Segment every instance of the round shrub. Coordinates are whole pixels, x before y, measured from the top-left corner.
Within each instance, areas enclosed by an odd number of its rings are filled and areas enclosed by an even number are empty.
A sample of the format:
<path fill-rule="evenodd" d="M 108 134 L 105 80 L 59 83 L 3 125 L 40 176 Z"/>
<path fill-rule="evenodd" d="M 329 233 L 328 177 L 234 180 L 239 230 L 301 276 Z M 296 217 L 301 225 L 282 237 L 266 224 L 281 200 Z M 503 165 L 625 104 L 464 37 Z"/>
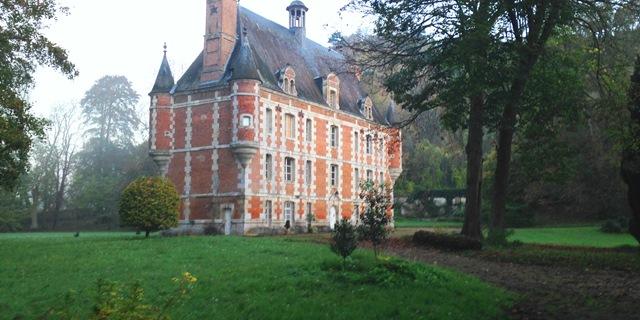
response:
<path fill-rule="evenodd" d="M 168 179 L 159 177 L 145 177 L 134 180 L 124 191 L 120 201 L 119 213 L 122 225 L 135 227 L 146 232 L 147 238 L 151 232 L 167 229 L 178 226 L 180 198 L 175 187 Z"/>

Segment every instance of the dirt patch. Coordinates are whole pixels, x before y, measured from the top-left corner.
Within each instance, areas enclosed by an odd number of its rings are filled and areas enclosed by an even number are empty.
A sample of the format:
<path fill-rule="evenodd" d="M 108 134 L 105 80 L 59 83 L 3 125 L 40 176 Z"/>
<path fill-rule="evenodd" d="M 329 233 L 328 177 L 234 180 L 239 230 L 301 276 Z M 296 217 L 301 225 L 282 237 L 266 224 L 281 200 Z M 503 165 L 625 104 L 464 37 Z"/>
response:
<path fill-rule="evenodd" d="M 432 249 L 415 247 L 405 239 L 391 239 L 386 249 L 388 253 L 407 259 L 437 265 L 475 276 L 485 281 L 518 294 L 521 298 L 512 309 L 508 311 L 510 318 L 516 319 L 640 319 L 640 274 L 631 272 L 582 269 L 575 268 L 529 265 L 492 261 L 477 256 L 445 252 Z"/>

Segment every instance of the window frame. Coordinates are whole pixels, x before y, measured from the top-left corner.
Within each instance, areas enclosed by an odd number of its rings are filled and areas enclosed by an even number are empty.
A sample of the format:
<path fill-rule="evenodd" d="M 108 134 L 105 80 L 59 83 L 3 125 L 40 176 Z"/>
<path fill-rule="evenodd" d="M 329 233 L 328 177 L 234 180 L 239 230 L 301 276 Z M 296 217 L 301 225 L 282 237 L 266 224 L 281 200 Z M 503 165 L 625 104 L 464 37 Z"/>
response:
<path fill-rule="evenodd" d="M 305 164 L 305 183 L 307 186 L 311 186 L 313 177 L 313 164 L 311 160 L 307 160 Z"/>
<path fill-rule="evenodd" d="M 340 131 L 339 126 L 335 125 L 331 125 L 330 128 L 330 146 L 333 148 L 338 148 L 340 144 L 339 142 L 340 136 Z"/>
<path fill-rule="evenodd" d="M 292 225 L 294 223 L 295 215 L 295 202 L 293 201 L 285 201 L 284 205 L 283 220 L 286 221 L 288 220 Z M 288 218 L 287 216 L 289 215 L 289 219 L 286 218 Z"/>
<path fill-rule="evenodd" d="M 308 118 L 305 123 L 305 140 L 308 142 L 312 142 L 313 138 L 313 120 L 312 120 Z"/>
<path fill-rule="evenodd" d="M 266 108 L 265 113 L 265 130 L 267 135 L 273 135 L 274 131 L 274 124 L 273 109 L 271 108 Z"/>
<path fill-rule="evenodd" d="M 286 183 L 294 183 L 295 181 L 295 159 L 292 157 L 285 157 L 284 172 L 284 179 Z"/>
<path fill-rule="evenodd" d="M 331 164 L 330 169 L 330 185 L 331 187 L 335 187 L 337 188 L 339 184 L 339 165 L 335 164 Z"/>
<path fill-rule="evenodd" d="M 296 136 L 296 122 L 295 124 L 296 119 L 295 115 L 290 113 L 285 113 L 284 116 L 284 123 L 285 135 L 286 139 L 289 139 L 294 140 Z M 289 123 L 287 122 L 290 121 Z"/>
<path fill-rule="evenodd" d="M 273 181 L 273 176 L 274 178 L 273 171 L 273 155 L 268 153 L 265 156 L 265 179 L 270 182 Z"/>

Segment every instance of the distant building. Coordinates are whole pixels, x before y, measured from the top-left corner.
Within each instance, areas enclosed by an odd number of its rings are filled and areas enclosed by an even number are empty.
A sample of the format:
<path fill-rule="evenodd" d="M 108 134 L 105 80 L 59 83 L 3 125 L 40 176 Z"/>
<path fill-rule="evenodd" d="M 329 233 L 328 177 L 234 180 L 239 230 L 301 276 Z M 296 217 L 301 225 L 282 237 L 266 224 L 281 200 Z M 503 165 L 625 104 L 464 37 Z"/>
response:
<path fill-rule="evenodd" d="M 305 27 L 308 8 L 300 1 L 294 1 L 286 8 L 289 13 L 289 29 L 244 8 L 240 8 L 236 0 L 206 0 L 206 30 L 204 49 L 178 82 L 174 81 L 165 53 L 156 82 L 151 92 L 150 153 L 165 175 L 174 182 L 182 196 L 181 220 L 184 225 L 214 224 L 227 234 L 263 233 L 283 229 L 287 221 L 293 229 L 305 227 L 308 213 L 315 216 L 314 226 L 331 228 L 340 217 L 355 219 L 359 203 L 358 182 L 367 179 L 393 184 L 402 171 L 400 132 L 389 126 L 390 120 L 376 110 L 366 92 L 360 87 L 358 77 L 345 63 L 343 56 L 306 38 Z"/>

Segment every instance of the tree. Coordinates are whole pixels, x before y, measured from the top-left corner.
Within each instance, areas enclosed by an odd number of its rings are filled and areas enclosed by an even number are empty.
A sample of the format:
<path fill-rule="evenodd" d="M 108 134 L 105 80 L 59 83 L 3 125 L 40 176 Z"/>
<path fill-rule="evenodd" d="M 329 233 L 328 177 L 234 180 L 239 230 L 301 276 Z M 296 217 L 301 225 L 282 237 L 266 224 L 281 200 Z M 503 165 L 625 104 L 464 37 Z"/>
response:
<path fill-rule="evenodd" d="M 119 211 L 122 225 L 134 227 L 146 232 L 146 238 L 152 232 L 178 226 L 179 214 L 180 198 L 174 186 L 168 179 L 157 177 L 144 177 L 134 180 L 124 191 L 120 203 Z"/>
<path fill-rule="evenodd" d="M 497 26 L 496 30 L 503 34 L 501 39 L 509 53 L 510 58 L 507 62 L 507 89 L 501 103 L 503 107 L 498 126 L 497 157 L 492 204 L 491 229 L 504 230 L 504 220 L 511 160 L 513 140 L 519 116 L 522 111 L 522 105 L 525 98 L 527 86 L 532 77 L 532 72 L 544 52 L 551 37 L 564 27 L 585 26 L 597 34 L 609 28 L 609 21 L 601 17 L 608 17 L 611 11 L 615 11 L 621 8 L 628 8 L 639 9 L 635 0 L 605 0 L 601 1 L 593 0 L 524 1 L 508 0 L 503 2 L 503 18 Z"/>
<path fill-rule="evenodd" d="M 26 100 L 25 96 L 29 88 L 34 84 L 33 74 L 37 65 L 43 65 L 54 68 L 71 78 L 78 74 L 74 65 L 70 62 L 66 51 L 46 38 L 42 32 L 46 23 L 67 12 L 66 8 L 59 7 L 55 0 L 29 1 L 17 1 L 1 0 L 0 6 L 0 188 L 15 188 L 21 175 L 27 171 L 30 151 L 34 140 L 44 136 L 44 129 L 46 121 L 31 114 L 31 106 Z"/>
<path fill-rule="evenodd" d="M 370 241 L 373 247 L 375 256 L 378 256 L 379 246 L 387 239 L 389 230 L 387 228 L 390 221 L 390 216 L 389 212 L 392 208 L 391 195 L 391 190 L 383 184 L 377 184 L 371 181 L 363 181 L 361 185 L 361 190 L 360 197 L 364 202 L 365 207 L 360 217 L 360 224 L 358 227 L 358 233 L 362 240 Z"/>
<path fill-rule="evenodd" d="M 77 108 L 74 104 L 67 106 L 60 106 L 55 109 L 49 119 L 51 126 L 45 139 L 36 147 L 33 159 L 33 168 L 29 175 L 31 191 L 33 201 L 32 212 L 32 229 L 37 228 L 37 210 L 42 200 L 42 207 L 45 212 L 52 215 L 52 229 L 56 229 L 61 210 L 65 207 L 70 177 L 74 168 L 76 157 L 75 133 L 74 129 L 77 122 Z"/>
<path fill-rule="evenodd" d="M 492 29 L 501 13 L 498 1 L 475 0 L 463 2 L 452 0 L 351 0 L 349 6 L 375 17 L 375 37 L 361 37 L 350 43 L 346 41 L 336 41 L 341 45 L 363 54 L 355 62 L 367 68 L 382 70 L 385 87 L 404 108 L 417 114 L 438 107 L 443 108 L 445 124 L 454 131 L 464 127 L 468 133 L 466 152 L 467 156 L 467 202 L 463 234 L 475 238 L 482 238 L 480 218 L 484 124 L 486 109 L 492 90 L 501 80 L 499 57 L 502 53 L 498 50 L 494 50 L 497 39 L 492 35 Z"/>
<path fill-rule="evenodd" d="M 100 143 L 112 143 L 124 146 L 133 144 L 134 131 L 142 124 L 136 113 L 135 106 L 139 100 L 139 96 L 132 87 L 131 83 L 125 76 L 105 76 L 97 81 L 86 93 L 81 102 L 82 112 L 85 122 L 90 127 L 87 131 L 88 136 Z"/>
<path fill-rule="evenodd" d="M 332 239 L 330 249 L 335 253 L 343 258 L 343 268 L 346 264 L 346 258 L 350 256 L 357 247 L 357 237 L 356 228 L 352 225 L 348 219 L 344 218 L 340 222 L 335 225 L 335 229 L 332 233 Z"/>
<path fill-rule="evenodd" d="M 624 150 L 621 170 L 623 178 L 628 187 L 628 200 L 632 211 L 632 215 L 629 226 L 629 231 L 640 244 L 640 196 L 640 158 L 640 56 L 638 56 L 636 61 L 634 73 L 631 78 L 631 85 L 629 91 L 629 109 L 631 117 L 629 128 L 629 138 Z"/>

